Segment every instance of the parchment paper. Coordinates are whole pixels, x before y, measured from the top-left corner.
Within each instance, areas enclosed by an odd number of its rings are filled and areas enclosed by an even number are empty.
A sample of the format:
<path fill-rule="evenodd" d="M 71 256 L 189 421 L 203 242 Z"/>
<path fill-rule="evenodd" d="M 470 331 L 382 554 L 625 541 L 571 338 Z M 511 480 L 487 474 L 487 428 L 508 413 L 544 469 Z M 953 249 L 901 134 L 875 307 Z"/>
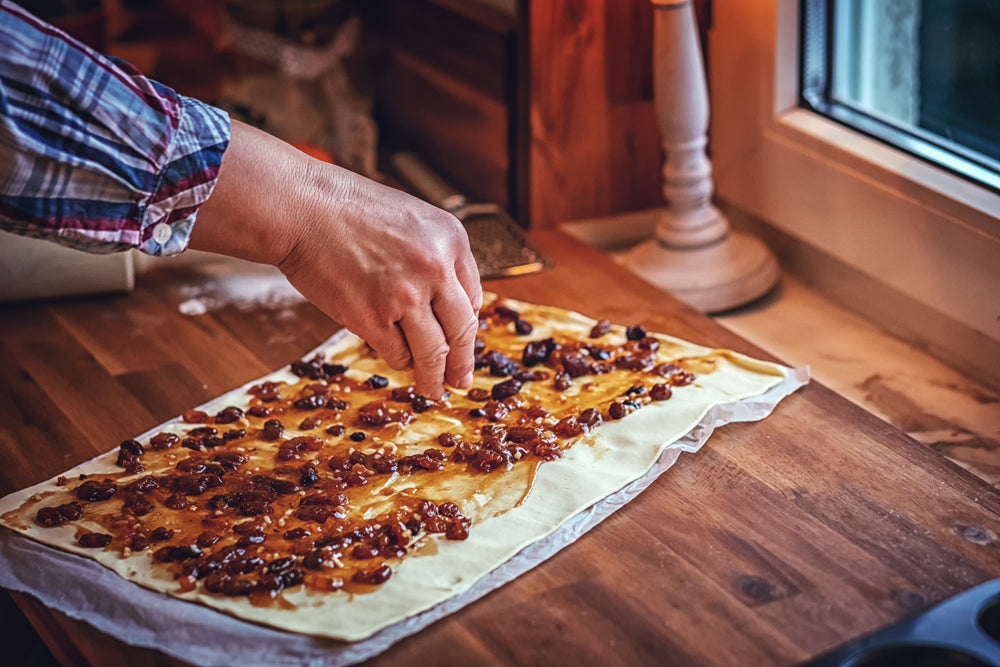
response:
<path fill-rule="evenodd" d="M 117 574 L 93 561 L 34 542 L 6 528 L 0 529 L 0 586 L 34 596 L 46 605 L 132 645 L 151 648 L 196 665 L 282 666 L 287 665 L 336 666 L 353 664 L 381 653 L 395 643 L 471 603 L 548 559 L 637 496 L 676 461 L 681 452 L 697 452 L 717 427 L 733 422 L 757 421 L 767 417 L 781 400 L 808 382 L 809 368 L 791 369 L 786 379 L 760 396 L 714 406 L 689 433 L 666 447 L 656 463 L 641 477 L 574 516 L 548 537 L 532 544 L 476 582 L 471 588 L 424 612 L 389 627 L 365 640 L 351 644 L 282 632 L 245 622 L 202 606 L 185 602 L 123 581 Z"/>

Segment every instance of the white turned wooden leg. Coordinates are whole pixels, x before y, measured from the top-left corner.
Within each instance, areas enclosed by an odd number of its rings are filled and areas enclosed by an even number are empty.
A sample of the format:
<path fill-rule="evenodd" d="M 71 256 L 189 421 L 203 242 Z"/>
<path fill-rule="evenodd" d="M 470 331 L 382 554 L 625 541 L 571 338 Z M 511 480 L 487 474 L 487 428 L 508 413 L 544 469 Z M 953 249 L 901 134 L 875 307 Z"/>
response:
<path fill-rule="evenodd" d="M 775 285 L 779 277 L 779 268 L 773 255 L 762 242 L 746 234 L 731 231 L 728 221 L 710 202 L 713 189 L 711 164 L 705 152 L 709 115 L 709 104 L 696 23 L 691 0 L 651 0 L 654 7 L 654 88 L 656 113 L 666 155 L 663 171 L 663 191 L 667 204 L 657 225 L 654 238 L 642 244 L 620 258 L 624 265 L 693 306 L 705 312 L 716 312 L 742 305 L 762 296 Z"/>

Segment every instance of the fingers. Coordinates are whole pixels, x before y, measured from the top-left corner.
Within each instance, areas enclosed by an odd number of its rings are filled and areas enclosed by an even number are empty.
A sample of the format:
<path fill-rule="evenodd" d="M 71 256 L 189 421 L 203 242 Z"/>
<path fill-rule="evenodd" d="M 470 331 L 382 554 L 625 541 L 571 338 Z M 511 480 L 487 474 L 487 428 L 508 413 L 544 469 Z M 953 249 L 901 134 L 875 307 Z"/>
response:
<path fill-rule="evenodd" d="M 445 380 L 451 385 L 457 388 L 468 388 L 472 385 L 473 359 L 475 338 L 478 330 L 478 319 L 476 313 L 465 294 L 457 286 L 447 291 L 434 300 L 431 305 L 437 321 L 444 333 L 449 349 L 445 366 Z"/>
<path fill-rule="evenodd" d="M 455 264 L 456 275 L 470 302 L 474 313 L 478 313 L 483 301 L 480 274 L 474 258 L 468 246 L 468 237 L 463 235 L 462 240 L 465 246 L 464 251 L 459 254 Z"/>
<path fill-rule="evenodd" d="M 408 370 L 412 364 L 411 350 L 400 327 L 396 325 L 389 325 L 376 328 L 370 331 L 362 332 L 355 332 L 361 337 L 395 370 Z"/>
<path fill-rule="evenodd" d="M 449 346 L 442 328 L 430 307 L 426 307 L 409 311 L 399 323 L 413 358 L 413 369 L 416 392 L 425 396 L 436 399 L 441 397 L 444 392 L 443 382 L 445 375 L 446 364 L 449 353 Z"/>

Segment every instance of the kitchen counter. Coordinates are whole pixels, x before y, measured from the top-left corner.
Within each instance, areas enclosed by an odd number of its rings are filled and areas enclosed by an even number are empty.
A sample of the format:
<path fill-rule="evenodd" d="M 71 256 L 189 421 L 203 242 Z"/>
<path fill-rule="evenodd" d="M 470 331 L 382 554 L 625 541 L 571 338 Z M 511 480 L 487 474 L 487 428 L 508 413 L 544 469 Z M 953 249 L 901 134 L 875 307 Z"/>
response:
<path fill-rule="evenodd" d="M 391 648 L 373 662 L 380 664 L 562 663 L 795 664 L 1000 575 L 1000 491 L 815 381 L 788 398 L 763 422 L 725 426 L 696 455 L 685 455 L 637 499 L 549 561 L 479 601 Z M 193 316 L 180 313 L 186 268 L 166 266 L 142 278 L 133 295 L 0 307 L 0 372 L 6 399 L 0 403 L 0 494 L 47 479 L 191 407 L 291 361 L 329 336 L 337 327 L 307 303 L 295 302 L 277 309 L 228 307 Z M 772 360 L 766 352 L 645 283 L 594 250 L 555 231 L 532 236 L 558 263 L 549 272 L 486 284 L 506 296 L 575 309 L 593 315 Z M 127 646 L 16 594 L 15 599 L 57 657 L 66 664 L 165 664 L 164 655 Z"/>

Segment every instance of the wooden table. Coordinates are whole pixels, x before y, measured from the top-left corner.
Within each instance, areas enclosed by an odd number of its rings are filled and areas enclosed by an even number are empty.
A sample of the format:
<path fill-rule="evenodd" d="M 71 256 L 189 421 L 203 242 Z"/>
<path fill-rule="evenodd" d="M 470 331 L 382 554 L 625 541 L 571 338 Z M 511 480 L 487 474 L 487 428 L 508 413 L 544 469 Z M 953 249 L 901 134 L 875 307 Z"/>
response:
<path fill-rule="evenodd" d="M 1000 574 L 1000 495 L 997 490 L 815 382 L 785 400 L 765 422 L 725 426 L 697 455 L 687 455 L 628 506 L 546 563 L 456 614 L 403 641 L 373 661 L 378 664 L 793 664 L 891 623 Z M 163 270 L 141 277 L 133 295 L 0 307 L 0 457 L 0 494 L 45 480 L 191 407 L 296 359 L 331 334 L 336 326 L 307 303 L 283 311 L 226 309 L 194 317 L 179 314 L 184 270 Z M 553 231 L 533 237 L 558 263 L 552 271 L 486 285 L 507 296 L 565 307 L 624 324 L 637 323 L 707 345 L 728 347 L 763 358 L 771 356 L 638 279 L 594 251 Z M 47 609 L 22 594 L 14 598 L 60 660 L 68 664 L 170 664 L 162 654 L 135 649 Z"/>

